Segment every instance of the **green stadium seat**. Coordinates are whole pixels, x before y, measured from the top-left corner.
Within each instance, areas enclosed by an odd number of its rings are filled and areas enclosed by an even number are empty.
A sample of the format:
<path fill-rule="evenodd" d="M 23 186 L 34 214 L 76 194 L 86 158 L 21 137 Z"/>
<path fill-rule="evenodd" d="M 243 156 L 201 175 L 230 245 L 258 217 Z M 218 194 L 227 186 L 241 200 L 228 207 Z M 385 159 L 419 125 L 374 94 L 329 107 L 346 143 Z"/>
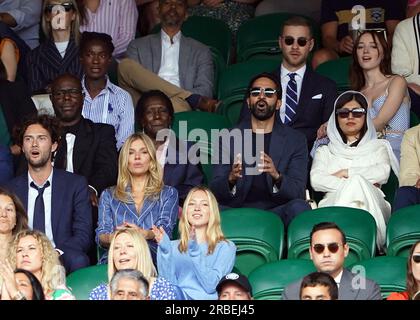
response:
<path fill-rule="evenodd" d="M 323 222 L 334 222 L 344 231 L 350 248 L 349 252 L 344 265 L 349 265 L 362 260 L 374 257 L 376 246 L 376 224 L 374 219 L 371 214 L 364 210 L 352 208 L 335 206 L 337 207 L 328 207 L 320 208 L 304 212 L 293 219 L 288 228 L 287 238 L 288 254 L 288 259 L 310 259 L 309 251 L 310 243 L 310 233 L 314 225 Z"/>
<path fill-rule="evenodd" d="M 316 72 L 329 78 L 336 82 L 338 92 L 341 93 L 345 91 L 350 89 L 350 85 L 349 76 L 351 61 L 352 57 L 350 56 L 348 57 L 344 57 L 334 60 L 328 61 L 319 65 L 316 69 Z"/>
<path fill-rule="evenodd" d="M 230 127 L 230 124 L 225 117 L 219 114 L 196 111 L 183 112 L 175 113 L 172 128 L 179 139 L 186 141 L 190 141 L 197 142 L 200 149 L 200 155 L 202 168 L 205 176 L 205 183 L 209 182 L 211 178 L 212 168 L 211 164 L 212 148 L 212 129 L 220 130 Z M 194 129 L 203 129 L 205 136 L 198 136 L 194 135 Z M 180 126 L 181 121 L 187 125 L 187 127 Z"/>
<path fill-rule="evenodd" d="M 395 173 L 391 170 L 389 178 L 386 184 L 382 185 L 381 189 L 385 195 L 385 200 L 389 202 L 392 206 L 393 204 L 395 193 L 398 188 L 399 184 L 398 178 L 396 177 Z"/>
<path fill-rule="evenodd" d="M 407 258 L 395 257 L 381 256 L 366 260 L 361 261 L 351 266 L 352 273 L 359 273 L 363 275 L 367 278 L 376 282 L 380 286 L 382 297 L 385 300 L 391 292 L 400 292 L 406 290 L 406 270 Z"/>
<path fill-rule="evenodd" d="M 419 124 L 420 124 L 420 120 L 418 116 L 412 111 L 410 111 L 410 127 L 413 127 Z"/>
<path fill-rule="evenodd" d="M 247 275 L 255 268 L 265 263 L 278 260 L 282 256 L 284 239 L 284 227 L 280 218 L 272 212 L 251 208 L 237 208 L 226 210 L 221 212 L 221 217 L 222 229 L 226 237 L 237 245 L 236 261 L 235 266 L 242 274 Z"/>
<path fill-rule="evenodd" d="M 265 264 L 257 268 L 250 273 L 249 278 L 250 283 L 253 290 L 253 296 L 255 300 L 277 300 L 281 299 L 284 288 L 288 285 L 312 272 L 317 271 L 311 260 L 298 259 L 288 259 L 286 260 L 281 260 Z"/>
<path fill-rule="evenodd" d="M 93 289 L 101 283 L 107 283 L 108 281 L 107 271 L 108 265 L 96 265 L 77 270 L 68 275 L 66 279 L 67 285 L 72 291 L 77 300 L 88 300 L 89 294 Z"/>
<path fill-rule="evenodd" d="M 386 237 L 387 255 L 392 256 L 408 257 L 411 246 L 416 242 L 420 240 L 420 205 L 414 205 L 397 210 L 392 214 L 387 226 Z"/>
<path fill-rule="evenodd" d="M 281 50 L 278 44 L 280 32 L 284 22 L 291 17 L 296 15 L 304 17 L 308 19 L 312 25 L 314 31 L 315 45 L 319 44 L 320 34 L 319 29 L 314 21 L 310 18 L 295 13 L 280 12 L 258 16 L 246 21 L 239 27 L 237 35 L 237 61 L 240 62 L 256 58 L 260 58 L 281 57 Z"/>
<path fill-rule="evenodd" d="M 217 108 L 217 113 L 222 115 L 229 121 L 230 125 L 231 126 L 235 126 L 237 123 L 239 119 L 240 113 L 244 103 L 244 94 L 239 94 L 231 96 L 230 96 L 223 99 L 221 105 Z"/>

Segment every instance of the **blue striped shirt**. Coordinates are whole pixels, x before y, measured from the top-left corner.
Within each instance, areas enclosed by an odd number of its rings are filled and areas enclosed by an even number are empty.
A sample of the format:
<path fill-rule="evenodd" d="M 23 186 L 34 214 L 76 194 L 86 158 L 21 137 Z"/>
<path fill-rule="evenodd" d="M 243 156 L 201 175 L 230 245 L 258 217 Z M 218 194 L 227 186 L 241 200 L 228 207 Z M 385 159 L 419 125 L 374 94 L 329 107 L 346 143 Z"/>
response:
<path fill-rule="evenodd" d="M 91 97 L 85 85 L 85 78 L 82 79 L 82 87 L 85 95 L 84 104 L 82 112 L 83 117 L 97 123 L 106 123 L 114 126 L 116 134 L 117 148 L 119 150 L 125 141 L 134 131 L 134 109 L 131 97 L 128 92 L 117 86 L 112 83 L 107 79 L 106 87 L 93 99 Z M 108 100 L 107 111 L 104 110 L 106 100 Z M 104 122 L 104 116 L 106 117 Z"/>

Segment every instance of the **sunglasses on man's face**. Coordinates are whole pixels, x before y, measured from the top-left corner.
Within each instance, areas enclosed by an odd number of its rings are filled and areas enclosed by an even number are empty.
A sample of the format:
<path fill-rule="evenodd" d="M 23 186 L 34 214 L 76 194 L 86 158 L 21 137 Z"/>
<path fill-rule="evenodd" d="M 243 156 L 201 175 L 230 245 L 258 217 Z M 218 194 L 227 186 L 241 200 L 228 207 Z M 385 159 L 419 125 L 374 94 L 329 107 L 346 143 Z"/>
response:
<path fill-rule="evenodd" d="M 54 7 L 59 6 L 65 7 L 64 8 L 65 12 L 68 12 L 74 9 L 74 5 L 72 3 L 68 2 L 64 3 L 58 4 L 50 4 L 46 5 L 45 10 L 45 12 L 50 13 L 52 12 Z"/>
<path fill-rule="evenodd" d="M 324 252 L 325 248 L 328 248 L 329 252 L 333 253 L 333 254 L 337 252 L 339 250 L 340 244 L 333 242 L 335 243 L 329 243 L 325 245 L 323 244 L 315 244 L 313 245 L 313 249 L 316 253 L 321 254 Z"/>
<path fill-rule="evenodd" d="M 304 47 L 310 39 L 308 39 L 304 37 L 300 37 L 296 39 L 290 36 L 285 36 L 284 39 L 285 44 L 289 46 L 293 44 L 296 40 L 300 47 Z"/>
<path fill-rule="evenodd" d="M 250 95 L 253 97 L 258 97 L 261 93 L 262 91 L 267 98 L 271 98 L 277 91 L 276 89 L 270 88 L 254 87 L 250 89 Z"/>
<path fill-rule="evenodd" d="M 366 114 L 366 110 L 363 108 L 357 108 L 351 109 L 345 108 L 341 108 L 335 111 L 338 116 L 339 117 L 344 119 L 349 117 L 350 113 L 352 113 L 352 116 L 355 118 L 360 118 Z"/>
<path fill-rule="evenodd" d="M 417 264 L 420 263 L 420 254 L 417 254 L 412 256 L 412 260 Z"/>

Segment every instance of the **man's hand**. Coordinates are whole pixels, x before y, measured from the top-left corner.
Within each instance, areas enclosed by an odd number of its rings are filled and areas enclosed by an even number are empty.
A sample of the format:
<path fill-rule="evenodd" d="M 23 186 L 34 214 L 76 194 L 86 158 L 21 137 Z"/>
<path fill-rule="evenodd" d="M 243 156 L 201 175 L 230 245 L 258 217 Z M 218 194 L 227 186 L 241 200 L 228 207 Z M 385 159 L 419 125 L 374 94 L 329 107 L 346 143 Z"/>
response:
<path fill-rule="evenodd" d="M 353 45 L 354 45 L 352 38 L 348 35 L 341 39 L 340 43 L 339 41 L 338 49 L 338 53 L 346 53 L 351 54 L 353 49 Z"/>
<path fill-rule="evenodd" d="M 420 178 L 419 178 L 416 183 L 415 187 L 420 189 Z"/>
<path fill-rule="evenodd" d="M 232 169 L 229 175 L 228 180 L 231 185 L 235 185 L 237 180 L 240 178 L 242 178 L 242 163 L 241 154 L 239 153 L 236 157 L 236 159 L 233 165 L 232 164 Z"/>
<path fill-rule="evenodd" d="M 98 205 L 98 199 L 96 194 L 94 190 L 90 189 L 90 199 L 92 206 L 97 207 Z"/>
<path fill-rule="evenodd" d="M 223 0 L 203 0 L 202 3 L 207 6 L 212 7 L 217 7 L 221 6 L 221 4 L 225 1 Z"/>
<path fill-rule="evenodd" d="M 260 157 L 261 163 L 258 164 L 258 171 L 260 172 L 264 172 L 268 173 L 272 177 L 274 181 L 278 181 L 279 180 L 281 175 L 280 174 L 277 170 L 271 158 L 267 154 L 262 151 L 261 150 Z"/>

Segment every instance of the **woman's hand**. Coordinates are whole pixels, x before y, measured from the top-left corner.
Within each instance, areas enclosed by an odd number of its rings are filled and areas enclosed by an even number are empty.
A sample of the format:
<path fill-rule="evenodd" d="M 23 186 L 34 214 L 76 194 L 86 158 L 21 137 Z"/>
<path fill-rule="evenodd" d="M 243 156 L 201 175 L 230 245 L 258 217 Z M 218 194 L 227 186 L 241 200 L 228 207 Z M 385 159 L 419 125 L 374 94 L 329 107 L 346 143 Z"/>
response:
<path fill-rule="evenodd" d="M 339 178 L 348 178 L 348 169 L 342 169 L 338 171 L 331 175 L 338 177 Z"/>
<path fill-rule="evenodd" d="M 12 268 L 8 260 L 6 259 L 4 263 L 0 263 L 0 275 L 3 279 L 4 282 L 3 285 L 7 292 L 10 298 L 15 297 L 18 291 L 16 287 L 16 283 L 14 273 Z M 2 300 L 7 298 L 8 297 L 3 297 L 3 293 L 2 295 Z"/>
<path fill-rule="evenodd" d="M 327 122 L 325 122 L 325 123 L 321 125 L 317 131 L 317 139 L 319 139 L 324 138 L 327 134 Z"/>
<path fill-rule="evenodd" d="M 151 231 L 153 232 L 155 239 L 155 241 L 159 244 L 162 240 L 164 236 L 165 232 L 162 226 L 159 227 L 159 228 L 154 225 L 153 224 Z"/>

